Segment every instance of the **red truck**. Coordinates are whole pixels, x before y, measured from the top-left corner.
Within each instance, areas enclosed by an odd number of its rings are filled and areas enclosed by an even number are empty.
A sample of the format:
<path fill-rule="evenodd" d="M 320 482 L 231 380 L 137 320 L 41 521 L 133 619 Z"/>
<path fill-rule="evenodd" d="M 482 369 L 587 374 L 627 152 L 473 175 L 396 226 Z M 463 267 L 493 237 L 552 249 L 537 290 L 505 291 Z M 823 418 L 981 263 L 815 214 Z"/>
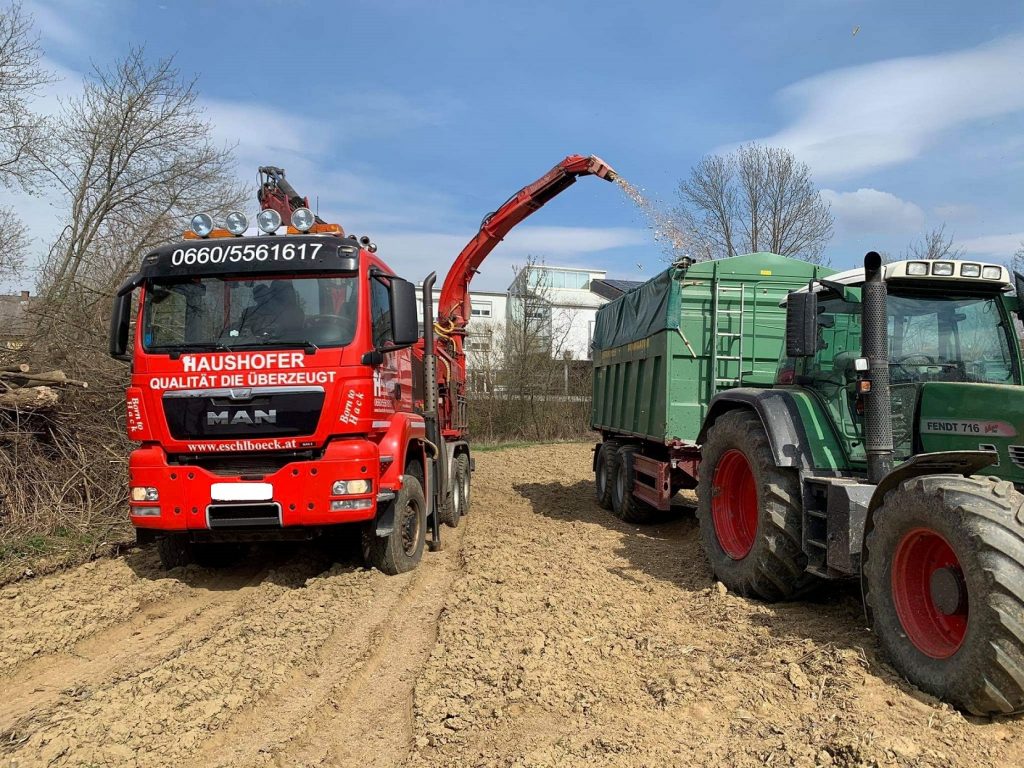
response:
<path fill-rule="evenodd" d="M 394 274 L 369 238 L 348 236 L 341 226 L 322 221 L 296 193 L 280 168 L 262 167 L 256 236 L 243 212 L 229 213 L 219 228 L 208 214 L 198 214 L 182 239 L 146 254 L 138 271 L 118 288 L 111 316 L 110 355 L 132 363 L 127 394 L 127 433 L 138 444 L 129 461 L 130 517 L 140 543 L 155 542 L 164 568 L 216 558 L 224 547 L 252 541 L 303 540 L 331 534 L 344 524 L 360 524 L 365 563 L 393 575 L 416 568 L 425 545 L 439 549 L 441 523 L 455 527 L 469 508 L 472 461 L 468 435 L 464 341 L 470 310 L 468 290 L 473 274 L 509 230 L 585 174 L 613 181 L 614 171 L 597 157 L 570 156 L 484 219 L 479 231 L 454 261 L 441 290 L 437 321 L 433 317 L 433 272 L 423 284 L 423 331 L 419 331 L 414 284 Z"/>

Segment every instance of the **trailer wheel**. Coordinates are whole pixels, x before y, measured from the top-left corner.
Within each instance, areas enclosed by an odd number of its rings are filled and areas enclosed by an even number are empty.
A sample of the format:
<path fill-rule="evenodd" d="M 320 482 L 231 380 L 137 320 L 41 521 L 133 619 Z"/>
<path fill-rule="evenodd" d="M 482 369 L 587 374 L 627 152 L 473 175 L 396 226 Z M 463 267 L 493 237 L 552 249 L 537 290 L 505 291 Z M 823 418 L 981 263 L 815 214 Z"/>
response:
<path fill-rule="evenodd" d="M 697 516 L 704 550 L 716 577 L 732 591 L 770 601 L 784 600 L 795 596 L 814 580 L 805 570 L 806 558 L 801 547 L 802 527 L 799 479 L 795 472 L 777 467 L 761 420 L 749 411 L 738 410 L 726 413 L 713 424 L 703 446 L 699 471 Z"/>
<path fill-rule="evenodd" d="M 600 444 L 597 449 L 597 454 L 595 458 L 595 492 L 597 503 L 603 508 L 610 511 L 613 507 L 613 493 L 615 480 L 618 469 L 618 452 L 622 444 L 615 440 L 609 439 Z"/>
<path fill-rule="evenodd" d="M 1024 527 L 1020 511 L 1024 498 L 1010 483 L 992 478 L 934 475 L 908 479 L 888 493 L 874 516 L 874 526 L 867 538 L 864 565 L 865 597 L 879 643 L 895 667 L 914 685 L 975 715 L 1007 714 L 1024 710 Z"/>
<path fill-rule="evenodd" d="M 456 484 L 461 490 L 461 498 L 462 504 L 461 511 L 461 515 L 465 516 L 469 514 L 471 507 L 471 473 L 470 462 L 468 454 L 462 453 L 455 458 L 455 470 Z"/>
<path fill-rule="evenodd" d="M 189 539 L 187 534 L 175 533 L 159 537 L 156 541 L 156 547 L 162 569 L 168 570 L 189 565 L 194 561 L 195 554 L 193 546 Z"/>
<path fill-rule="evenodd" d="M 617 463 L 612 490 L 612 511 L 615 516 L 627 523 L 641 524 L 649 523 L 655 520 L 659 515 L 658 510 L 635 497 L 632 492 L 635 478 L 634 467 L 634 456 L 640 447 L 633 445 L 626 445 L 619 448 L 617 452 Z"/>
<path fill-rule="evenodd" d="M 417 566 L 421 559 L 426 539 L 427 520 L 424 494 L 419 479 L 410 473 L 405 473 L 400 491 L 392 502 L 395 506 L 395 519 L 392 531 L 387 537 L 378 537 L 372 524 L 363 528 L 363 553 L 366 564 L 390 575 L 394 575 L 412 570 Z"/>

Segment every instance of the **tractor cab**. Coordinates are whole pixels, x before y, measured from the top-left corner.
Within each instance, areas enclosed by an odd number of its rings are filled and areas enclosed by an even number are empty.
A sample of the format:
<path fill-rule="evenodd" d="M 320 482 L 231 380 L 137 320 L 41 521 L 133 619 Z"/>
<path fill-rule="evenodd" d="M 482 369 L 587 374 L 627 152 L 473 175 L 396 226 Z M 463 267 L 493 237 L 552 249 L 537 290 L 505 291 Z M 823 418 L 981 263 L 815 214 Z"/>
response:
<path fill-rule="evenodd" d="M 1011 414 L 1024 433 L 1024 400 L 1012 386 L 1021 384 L 1021 361 L 1012 312 L 1015 302 L 1006 295 L 1011 285 L 1006 267 L 964 261 L 897 261 L 883 266 L 887 294 L 886 319 L 894 459 L 902 462 L 917 453 L 947 450 L 997 450 L 1008 460 L 994 472 L 1004 476 L 1011 457 L 1006 439 L 1018 431 L 1005 419 L 968 418 L 965 414 Z M 782 357 L 776 384 L 801 386 L 821 401 L 852 464 L 866 461 L 864 438 L 864 362 L 861 358 L 864 269 L 854 269 L 814 283 L 812 290 L 816 295 L 816 343 L 808 356 Z M 1024 471 L 1012 465 L 1013 480 L 1024 481 Z M 1022 400 L 1018 409 L 1012 401 Z"/>

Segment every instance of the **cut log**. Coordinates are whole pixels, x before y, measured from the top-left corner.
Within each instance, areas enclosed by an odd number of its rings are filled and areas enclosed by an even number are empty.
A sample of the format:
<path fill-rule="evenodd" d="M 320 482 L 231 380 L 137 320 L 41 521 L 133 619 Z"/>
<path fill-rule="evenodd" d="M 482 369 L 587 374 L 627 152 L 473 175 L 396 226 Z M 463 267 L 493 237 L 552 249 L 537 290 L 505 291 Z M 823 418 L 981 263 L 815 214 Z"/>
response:
<path fill-rule="evenodd" d="M 51 408 L 57 404 L 59 398 L 57 392 L 48 386 L 39 386 L 12 390 L 0 394 L 0 409 L 13 410 L 43 410 Z"/>
<path fill-rule="evenodd" d="M 22 373 L 26 373 L 30 371 L 30 365 L 23 363 L 21 364 L 14 364 L 0 367 L 0 371 L 5 372 Z"/>
<path fill-rule="evenodd" d="M 59 386 L 76 386 L 82 388 L 88 388 L 88 382 L 68 378 L 64 372 L 60 369 L 46 372 L 22 373 L 17 373 L 0 370 L 0 380 L 15 387 L 33 387 L 42 385 Z"/>

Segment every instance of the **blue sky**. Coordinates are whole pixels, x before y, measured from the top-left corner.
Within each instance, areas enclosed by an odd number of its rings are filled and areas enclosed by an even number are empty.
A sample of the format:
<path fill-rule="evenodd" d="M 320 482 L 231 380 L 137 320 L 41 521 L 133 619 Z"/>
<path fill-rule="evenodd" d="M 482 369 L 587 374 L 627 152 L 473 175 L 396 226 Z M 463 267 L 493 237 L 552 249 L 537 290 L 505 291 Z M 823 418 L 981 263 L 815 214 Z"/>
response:
<path fill-rule="evenodd" d="M 443 273 L 486 213 L 568 153 L 598 154 L 650 196 L 672 204 L 676 185 L 702 155 L 754 139 L 788 147 L 809 164 L 836 216 L 836 236 L 826 253 L 835 267 L 851 267 L 869 248 L 897 253 L 924 230 L 942 223 L 976 258 L 1006 259 L 1024 238 L 1024 2 L 783 0 L 721 3 L 467 2 L 384 0 L 361 2 L 89 2 L 33 0 L 24 4 L 35 15 L 48 65 L 63 78 L 48 96 L 74 94 L 83 72 L 142 42 L 153 58 L 174 54 L 183 73 L 198 75 L 202 98 L 220 139 L 238 144 L 239 174 L 250 181 L 258 164 L 282 164 L 301 193 L 319 197 L 320 212 L 356 233 L 370 235 L 399 273 L 417 280 L 433 268 Z M 644 219 L 613 185 L 585 178 L 514 231 L 485 264 L 473 287 L 502 290 L 511 280 L 513 266 L 532 253 L 553 264 L 594 266 L 614 277 L 644 279 L 665 265 Z M 13 199 L 42 243 L 54 229 L 47 200 Z"/>

